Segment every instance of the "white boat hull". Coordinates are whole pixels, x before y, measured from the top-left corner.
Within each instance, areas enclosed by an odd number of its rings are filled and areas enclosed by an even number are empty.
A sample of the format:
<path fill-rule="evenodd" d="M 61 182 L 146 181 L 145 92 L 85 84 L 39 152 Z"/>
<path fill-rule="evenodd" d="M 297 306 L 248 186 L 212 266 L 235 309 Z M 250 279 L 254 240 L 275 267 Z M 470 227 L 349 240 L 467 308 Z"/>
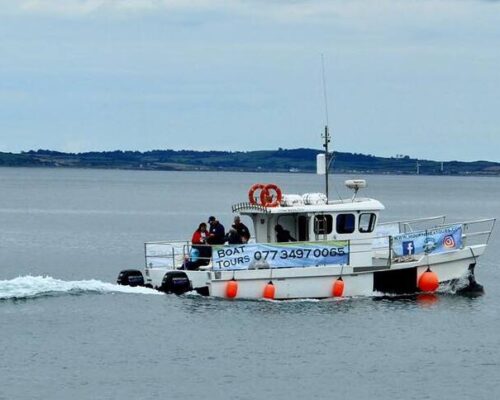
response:
<path fill-rule="evenodd" d="M 450 252 L 421 257 L 418 261 L 395 263 L 389 266 L 325 266 L 302 268 L 265 269 L 257 270 L 217 271 L 208 270 L 202 271 L 176 271 L 176 274 L 185 274 L 189 280 L 189 289 L 214 297 L 226 298 L 228 282 L 234 279 L 237 283 L 236 299 L 263 299 L 265 286 L 271 281 L 275 287 L 274 299 L 280 300 L 314 298 L 333 298 L 333 284 L 341 276 L 344 282 L 343 297 L 372 296 L 388 293 L 408 293 L 418 292 L 418 279 L 429 267 L 438 277 L 440 283 L 451 282 L 461 279 L 473 270 L 478 257 L 484 253 L 486 245 L 477 245 Z M 145 284 L 161 290 L 165 290 L 164 280 L 167 274 L 174 271 L 164 268 L 146 268 L 143 272 Z"/>

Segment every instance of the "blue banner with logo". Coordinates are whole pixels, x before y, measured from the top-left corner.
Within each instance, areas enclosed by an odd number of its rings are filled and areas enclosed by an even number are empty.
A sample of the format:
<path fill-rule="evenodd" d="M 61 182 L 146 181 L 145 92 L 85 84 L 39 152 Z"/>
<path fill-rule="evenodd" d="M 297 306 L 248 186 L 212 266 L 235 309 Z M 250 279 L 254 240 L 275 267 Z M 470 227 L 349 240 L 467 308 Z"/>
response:
<path fill-rule="evenodd" d="M 275 268 L 309 267 L 327 265 L 337 265 L 348 264 L 349 260 L 349 241 L 326 241 L 321 243 L 315 242 L 300 242 L 268 244 L 257 244 L 214 246 L 212 255 L 213 261 L 213 270 L 219 270 L 262 269 Z"/>
<path fill-rule="evenodd" d="M 392 236 L 392 245 L 393 255 L 397 257 L 404 256 L 408 256 L 433 253 L 440 253 L 462 248 L 462 225 L 455 225 L 444 228 L 438 228 L 425 231 L 413 232 Z"/>

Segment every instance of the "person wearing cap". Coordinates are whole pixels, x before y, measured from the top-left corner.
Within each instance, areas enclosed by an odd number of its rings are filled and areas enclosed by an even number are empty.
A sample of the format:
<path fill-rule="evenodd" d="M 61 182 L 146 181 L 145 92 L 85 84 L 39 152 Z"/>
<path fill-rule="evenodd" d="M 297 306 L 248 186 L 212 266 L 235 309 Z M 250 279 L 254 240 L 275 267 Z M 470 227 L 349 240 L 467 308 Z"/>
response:
<path fill-rule="evenodd" d="M 207 243 L 213 245 L 221 245 L 225 243 L 225 227 L 213 216 L 209 216 L 208 222 L 210 226 L 209 231 L 209 235 L 207 239 Z"/>
<path fill-rule="evenodd" d="M 234 222 L 232 226 L 233 229 L 235 229 L 241 239 L 241 243 L 245 244 L 249 242 L 250 237 L 250 233 L 248 227 L 242 223 L 240 218 L 239 216 L 235 216 L 234 218 Z"/>

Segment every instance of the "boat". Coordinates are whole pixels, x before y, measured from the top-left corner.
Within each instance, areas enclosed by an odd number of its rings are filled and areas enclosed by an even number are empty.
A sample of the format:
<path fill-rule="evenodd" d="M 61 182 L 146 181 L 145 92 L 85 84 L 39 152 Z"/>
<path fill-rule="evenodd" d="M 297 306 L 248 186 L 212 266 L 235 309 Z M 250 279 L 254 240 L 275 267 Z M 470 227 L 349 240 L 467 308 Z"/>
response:
<path fill-rule="evenodd" d="M 234 299 L 318 299 L 388 295 L 403 295 L 447 290 L 477 293 L 482 291 L 482 286 L 475 281 L 475 268 L 486 249 L 495 224 L 495 218 L 458 222 L 448 221 L 444 215 L 408 220 L 379 222 L 385 207 L 379 200 L 359 196 L 359 191 L 368 185 L 363 179 L 346 180 L 345 185 L 354 192 L 350 198 L 330 200 L 328 194 L 328 170 L 332 157 L 328 152 L 329 134 L 325 127 L 325 152 L 317 155 L 318 173 L 326 174 L 325 193 L 285 194 L 274 184 L 255 184 L 250 188 L 247 199 L 232 206 L 233 213 L 250 219 L 253 225 L 254 238 L 243 244 L 194 245 L 188 240 L 145 242 L 145 266 L 140 269 L 128 269 L 120 272 L 117 282 L 123 285 L 151 287 L 166 293 L 181 294 L 194 291 L 205 296 Z M 282 242 L 278 230 L 287 232 L 290 241 Z"/>

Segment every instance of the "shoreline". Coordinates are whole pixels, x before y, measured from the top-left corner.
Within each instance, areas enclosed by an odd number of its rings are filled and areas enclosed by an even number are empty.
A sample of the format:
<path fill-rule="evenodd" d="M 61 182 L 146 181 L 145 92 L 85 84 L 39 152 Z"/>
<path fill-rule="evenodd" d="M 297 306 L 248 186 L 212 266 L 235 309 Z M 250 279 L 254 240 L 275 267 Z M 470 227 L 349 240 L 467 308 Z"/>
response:
<path fill-rule="evenodd" d="M 88 170 L 111 171 L 126 171 L 149 172 L 168 172 L 179 173 L 188 172 L 211 173 L 215 172 L 236 173 L 280 174 L 287 174 L 292 175 L 299 174 L 316 175 L 316 171 L 293 171 L 293 172 L 282 170 L 248 170 L 226 169 L 188 169 L 190 168 L 176 169 L 144 168 L 132 168 L 96 166 L 95 167 L 83 166 L 62 166 L 40 165 L 0 165 L 0 169 L 39 169 L 62 170 Z M 441 174 L 420 172 L 419 174 L 407 172 L 387 171 L 381 171 L 343 170 L 339 171 L 333 170 L 328 173 L 334 175 L 355 175 L 384 176 L 406 176 L 445 177 L 476 177 L 496 178 L 500 177 L 500 173 L 445 173 Z"/>

